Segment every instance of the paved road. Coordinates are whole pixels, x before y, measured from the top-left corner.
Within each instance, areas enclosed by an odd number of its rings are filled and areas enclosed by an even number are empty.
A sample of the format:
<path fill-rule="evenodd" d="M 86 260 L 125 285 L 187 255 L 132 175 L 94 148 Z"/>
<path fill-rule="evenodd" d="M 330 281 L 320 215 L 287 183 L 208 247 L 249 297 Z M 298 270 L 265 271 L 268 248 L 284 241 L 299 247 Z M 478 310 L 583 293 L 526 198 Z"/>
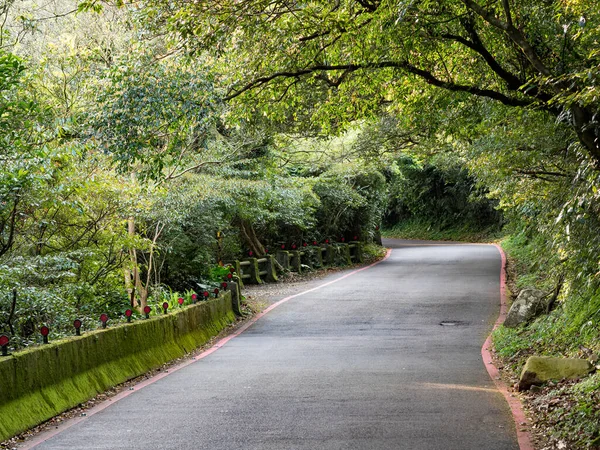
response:
<path fill-rule="evenodd" d="M 374 267 L 282 304 L 218 351 L 129 396 L 40 445 L 38 449 L 229 449 L 384 450 L 518 449 L 512 419 L 501 394 L 496 392 L 481 360 L 480 349 L 498 313 L 500 256 L 494 247 L 475 245 L 433 245 L 424 242 L 386 241 L 394 249 L 390 258 Z M 441 321 L 459 321 L 462 325 L 440 326 Z"/>

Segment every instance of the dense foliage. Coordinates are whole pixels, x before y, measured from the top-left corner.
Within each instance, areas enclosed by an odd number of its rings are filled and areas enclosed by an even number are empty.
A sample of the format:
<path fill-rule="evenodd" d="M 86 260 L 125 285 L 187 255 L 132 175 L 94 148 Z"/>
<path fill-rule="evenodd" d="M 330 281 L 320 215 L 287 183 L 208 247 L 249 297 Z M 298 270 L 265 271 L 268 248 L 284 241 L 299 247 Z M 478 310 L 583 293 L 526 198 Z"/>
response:
<path fill-rule="evenodd" d="M 298 116 L 326 128 L 380 113 L 382 104 L 394 109 L 402 106 L 410 96 L 429 85 L 454 93 L 464 93 L 516 108 L 530 106 L 546 111 L 570 125 L 583 149 L 597 164 L 600 159 L 599 129 L 595 116 L 598 111 L 598 38 L 600 12 L 583 1 L 496 1 L 483 5 L 475 0 L 413 1 L 370 0 L 312 1 L 296 4 L 266 0 L 221 0 L 179 3 L 152 1 L 154 23 L 178 32 L 192 51 L 214 54 L 229 67 L 229 98 L 243 97 L 246 115 L 258 108 L 276 121 L 287 121 Z M 298 113 L 298 105 L 306 107 Z"/>
<path fill-rule="evenodd" d="M 421 164 L 411 157 L 402 157 L 389 169 L 389 198 L 387 210 L 384 219 L 386 225 L 392 227 L 400 223 L 415 221 L 422 226 L 442 229 L 466 227 L 475 230 L 500 229 L 503 221 L 502 215 L 497 209 L 497 203 L 486 198 L 487 191 L 476 185 L 475 179 L 468 173 L 466 166 L 455 161 L 448 165 L 441 161 L 432 161 Z"/>
<path fill-rule="evenodd" d="M 73 13 L 69 2 L 53 2 L 40 9 L 18 3 L 6 8 L 5 48 L 0 52 L 0 121 L 2 169 L 0 175 L 0 332 L 11 334 L 11 346 L 22 347 L 39 341 L 39 326 L 48 324 L 54 337 L 70 331 L 74 318 L 83 319 L 84 327 L 94 328 L 102 311 L 118 321 L 126 308 L 189 295 L 224 277 L 216 262 L 234 260 L 252 251 L 259 255 L 279 245 L 360 235 L 371 239 L 385 206 L 386 182 L 375 164 L 365 171 L 358 162 L 347 166 L 335 158 L 324 164 L 301 158 L 290 163 L 286 155 L 291 143 L 257 122 L 242 124 L 227 121 L 231 110 L 223 101 L 223 89 L 218 80 L 223 77 L 209 57 L 190 58 L 172 51 L 170 38 L 150 33 L 144 25 L 146 10 L 101 9 L 91 3 L 79 9 L 97 11 Z M 306 141 L 294 149 L 317 154 L 328 141 Z"/>

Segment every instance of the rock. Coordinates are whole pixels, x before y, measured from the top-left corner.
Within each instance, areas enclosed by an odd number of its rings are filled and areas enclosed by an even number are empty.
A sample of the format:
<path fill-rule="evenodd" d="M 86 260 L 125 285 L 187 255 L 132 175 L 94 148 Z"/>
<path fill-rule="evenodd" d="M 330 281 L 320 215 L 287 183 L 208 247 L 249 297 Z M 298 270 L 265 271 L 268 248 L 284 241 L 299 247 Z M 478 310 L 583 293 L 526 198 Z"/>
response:
<path fill-rule="evenodd" d="M 511 307 L 507 315 L 504 325 L 505 327 L 514 328 L 521 324 L 525 323 L 542 314 L 547 311 L 549 299 L 545 293 L 539 290 L 533 289 L 523 289 Z"/>
<path fill-rule="evenodd" d="M 590 362 L 594 364 L 598 363 L 599 359 L 598 355 L 594 353 L 592 354 L 591 354 L 589 358 Z"/>
<path fill-rule="evenodd" d="M 550 380 L 574 379 L 587 376 L 589 373 L 594 371 L 594 366 L 586 359 L 569 358 L 539 357 L 531 356 L 527 361 L 522 371 L 518 385 L 518 390 L 522 391 L 528 389 L 534 385 L 539 385 Z"/>

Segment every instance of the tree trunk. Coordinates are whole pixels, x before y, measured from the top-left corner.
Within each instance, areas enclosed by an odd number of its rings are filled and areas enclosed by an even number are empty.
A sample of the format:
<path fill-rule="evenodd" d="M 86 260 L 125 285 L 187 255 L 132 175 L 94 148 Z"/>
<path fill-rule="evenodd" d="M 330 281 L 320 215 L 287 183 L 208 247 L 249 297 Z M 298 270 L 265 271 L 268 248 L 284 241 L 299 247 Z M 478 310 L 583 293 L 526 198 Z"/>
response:
<path fill-rule="evenodd" d="M 557 299 L 562 289 L 564 283 L 565 275 L 563 272 L 559 277 L 559 278 L 556 285 L 551 297 L 548 303 L 546 313 L 549 314 L 554 308 Z"/>
<path fill-rule="evenodd" d="M 14 328 L 12 322 L 16 308 L 17 298 L 17 289 L 13 287 L 12 296 L 12 300 L 11 307 L 8 319 L 7 320 L 7 324 L 11 333 L 14 337 L 15 333 Z"/>
<path fill-rule="evenodd" d="M 254 254 L 257 257 L 261 257 L 267 255 L 264 247 L 259 240 L 254 229 L 252 225 L 243 220 L 240 220 L 240 231 L 243 239 L 246 244 Z M 283 273 L 288 272 L 277 260 L 274 260 L 278 273 Z"/>
<path fill-rule="evenodd" d="M 126 267 L 124 270 L 125 281 L 130 300 L 131 307 L 136 307 L 141 312 L 147 304 L 147 292 L 143 285 L 142 285 L 139 273 L 137 257 L 137 252 L 135 248 L 129 248 L 129 263 L 130 267 Z M 135 236 L 135 221 L 134 217 L 128 217 L 128 235 L 132 241 Z M 135 304 L 136 292 L 138 296 L 138 305 Z"/>
<path fill-rule="evenodd" d="M 600 138 L 598 135 L 598 130 L 593 120 L 594 115 L 587 109 L 574 104 L 570 109 L 572 113 L 573 121 L 573 126 L 582 145 L 586 148 L 593 159 L 597 168 L 600 168 Z"/>
<path fill-rule="evenodd" d="M 241 234 L 245 242 L 253 253 L 258 257 L 264 256 L 266 253 L 264 247 L 259 240 L 252 225 L 244 220 L 240 220 L 240 228 Z"/>

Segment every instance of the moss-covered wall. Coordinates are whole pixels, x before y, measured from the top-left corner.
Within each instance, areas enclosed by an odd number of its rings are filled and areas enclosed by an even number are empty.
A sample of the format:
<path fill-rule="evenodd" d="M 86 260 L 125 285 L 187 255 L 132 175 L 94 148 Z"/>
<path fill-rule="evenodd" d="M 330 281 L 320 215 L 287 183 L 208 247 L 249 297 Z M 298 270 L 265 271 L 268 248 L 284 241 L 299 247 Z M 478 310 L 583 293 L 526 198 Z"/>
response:
<path fill-rule="evenodd" d="M 81 336 L 66 339 L 11 355 L 0 359 L 0 441 L 7 439 L 91 398 L 113 386 L 140 375 L 165 363 L 182 356 L 205 343 L 222 329 L 235 320 L 230 293 L 225 291 L 218 299 L 200 303 L 166 315 L 106 329 L 89 332 Z"/>

